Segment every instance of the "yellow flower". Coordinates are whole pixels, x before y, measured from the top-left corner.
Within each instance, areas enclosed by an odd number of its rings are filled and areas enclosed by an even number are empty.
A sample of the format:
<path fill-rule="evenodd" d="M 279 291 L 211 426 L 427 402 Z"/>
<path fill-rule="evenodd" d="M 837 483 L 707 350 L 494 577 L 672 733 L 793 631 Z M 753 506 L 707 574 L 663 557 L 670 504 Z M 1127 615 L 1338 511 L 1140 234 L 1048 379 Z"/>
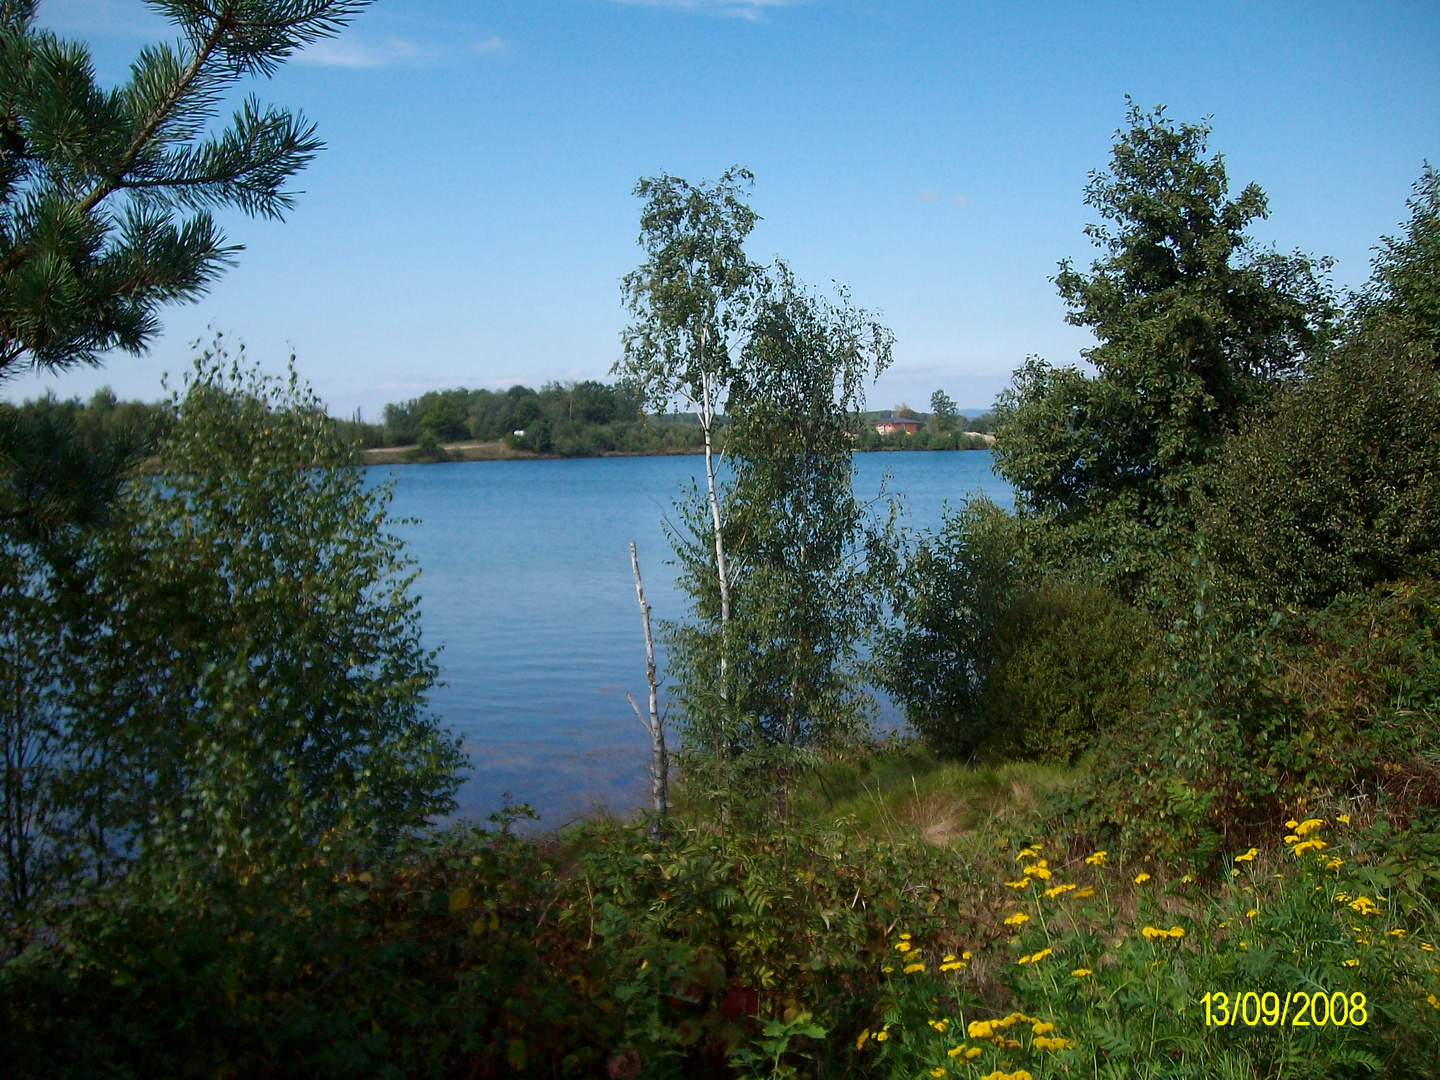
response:
<path fill-rule="evenodd" d="M 1093 973 L 1091 969 L 1081 967 L 1071 971 L 1071 976 L 1077 978 L 1082 978 L 1090 976 Z"/>
<path fill-rule="evenodd" d="M 885 1042 L 888 1038 L 888 1025 L 887 1029 L 883 1029 L 874 1034 L 874 1038 L 876 1042 Z"/>
<path fill-rule="evenodd" d="M 971 1021 L 967 1027 L 967 1034 L 972 1039 L 981 1039 L 988 1038 L 992 1035 L 996 1022 L 992 1020 L 990 1021 Z"/>
<path fill-rule="evenodd" d="M 1019 926 L 1030 919 L 1027 913 L 1021 912 L 1017 912 L 1007 917 L 1004 921 L 1004 925 L 1015 926 Z"/>
<path fill-rule="evenodd" d="M 967 1061 L 972 1060 L 977 1057 L 980 1056 L 983 1051 L 981 1047 L 972 1047 L 965 1051 L 965 1057 Z"/>
<path fill-rule="evenodd" d="M 1134 882 L 1137 884 L 1142 884 L 1151 879 L 1151 875 L 1143 871 L 1134 878 Z"/>
<path fill-rule="evenodd" d="M 1067 892 L 1078 889 L 1076 885 L 1072 883 L 1058 885 L 1044 891 L 1047 898 L 1053 898 Z"/>
<path fill-rule="evenodd" d="M 916 962 L 907 965 L 902 969 L 904 974 L 908 975 L 925 971 L 925 964 L 922 962 Z"/>
<path fill-rule="evenodd" d="M 912 950 L 913 946 L 909 941 L 902 940 L 895 945 L 893 948 L 903 954 Z"/>
<path fill-rule="evenodd" d="M 1017 854 L 1015 861 L 1019 862 L 1039 856 L 1040 848 L 1038 844 L 1027 847 Z"/>
<path fill-rule="evenodd" d="M 967 961 L 972 958 L 972 953 L 969 951 L 963 951 L 961 955 L 961 959 Z"/>
<path fill-rule="evenodd" d="M 1355 968 L 1359 966 L 1360 962 L 1358 959 L 1347 959 L 1343 961 L 1343 966 Z"/>
<path fill-rule="evenodd" d="M 1336 822 L 1349 825 L 1351 820 L 1350 815 L 1346 814 L 1337 815 Z"/>
<path fill-rule="evenodd" d="M 1035 1048 L 1043 1050 L 1063 1050 L 1073 1048 L 1075 1044 L 1068 1040 L 1058 1036 L 1052 1038 L 1042 1037 L 1038 1037 L 1033 1040 L 1033 1044 Z"/>
<path fill-rule="evenodd" d="M 861 1032 L 856 1041 L 856 1051 L 861 1050 L 869 1039 L 872 1034 L 868 1028 Z"/>
<path fill-rule="evenodd" d="M 1172 926 L 1168 933 L 1169 937 L 1177 939 L 1184 937 L 1186 932 L 1181 926 Z"/>
<path fill-rule="evenodd" d="M 1368 898 L 1362 895 L 1349 903 L 1349 906 L 1358 913 L 1364 915 L 1371 915 L 1378 914 L 1379 910 L 1378 906 Z"/>
<path fill-rule="evenodd" d="M 937 1020 L 931 1020 L 926 1023 L 937 1031 L 943 1034 L 948 1028 L 950 1021 L 947 1019 L 941 1019 Z"/>
<path fill-rule="evenodd" d="M 1055 1024 L 1047 1022 L 1037 1022 L 1032 1027 L 1033 1034 L 1038 1035 L 1046 1035 L 1055 1030 Z"/>
<path fill-rule="evenodd" d="M 1298 857 L 1309 850 L 1322 850 L 1329 845 L 1318 839 L 1313 839 L 1299 843 L 1292 849 L 1294 855 Z"/>
<path fill-rule="evenodd" d="M 909 932 L 905 933 L 898 935 L 901 940 L 910 940 L 912 936 Z"/>
<path fill-rule="evenodd" d="M 1033 954 L 1024 956 L 1017 962 L 1021 965 L 1038 963 L 1039 961 L 1052 954 L 1053 950 L 1049 948 L 1045 948 Z"/>
<path fill-rule="evenodd" d="M 1387 932 L 1387 936 L 1399 939 L 1405 937 L 1407 932 L 1404 928 L 1396 928 Z"/>
<path fill-rule="evenodd" d="M 943 1067 L 938 1066 L 932 1069 L 931 1068 L 929 1075 L 934 1078 L 939 1078 L 943 1076 L 945 1071 Z"/>
<path fill-rule="evenodd" d="M 1435 950 L 1433 945 L 1429 943 L 1422 942 L 1420 946 L 1421 950 L 1427 952 L 1434 952 Z"/>
<path fill-rule="evenodd" d="M 1321 828 L 1324 824 L 1323 819 L 1310 818 L 1292 827 L 1296 835 L 1303 837 Z"/>
<path fill-rule="evenodd" d="M 1019 889 L 1027 887 L 1030 883 L 1030 879 L 1026 877 L 1018 881 L 1011 881 L 1005 882 L 1006 886 L 1015 889 Z"/>
<path fill-rule="evenodd" d="M 1426 1001 L 1435 1009 L 1440 1010 L 1440 999 L 1434 994 L 1432 993 L 1427 996 Z"/>
<path fill-rule="evenodd" d="M 953 1059 L 957 1058 L 964 1054 L 966 1050 L 965 1044 L 961 1044 L 946 1052 L 947 1056 Z"/>
<path fill-rule="evenodd" d="M 939 968 L 940 972 L 949 972 L 962 969 L 968 966 L 966 963 L 959 961 L 950 961 L 941 964 Z"/>
<path fill-rule="evenodd" d="M 1022 868 L 1022 873 L 1028 877 L 1034 877 L 1044 880 L 1048 880 L 1051 876 L 1051 872 L 1048 868 L 1048 860 L 1040 860 L 1033 865 Z"/>
<path fill-rule="evenodd" d="M 1085 858 L 1085 864 L 1093 866 L 1099 866 L 1105 864 L 1108 853 L 1106 850 L 1098 850 Z"/>
<path fill-rule="evenodd" d="M 1328 870 L 1336 870 L 1344 866 L 1344 861 L 1337 857 L 1331 856 L 1324 861 L 1324 868 Z"/>
<path fill-rule="evenodd" d="M 891 973 L 894 971 L 894 967 L 891 965 L 883 965 L 881 969 L 883 973 Z"/>
<path fill-rule="evenodd" d="M 1243 862 L 1254 861 L 1258 853 L 1258 848 L 1252 847 L 1246 852 L 1235 857 L 1235 862 Z"/>
<path fill-rule="evenodd" d="M 1256 917 L 1259 913 L 1258 909 L 1251 909 L 1246 912 L 1245 918 L 1252 918 Z"/>

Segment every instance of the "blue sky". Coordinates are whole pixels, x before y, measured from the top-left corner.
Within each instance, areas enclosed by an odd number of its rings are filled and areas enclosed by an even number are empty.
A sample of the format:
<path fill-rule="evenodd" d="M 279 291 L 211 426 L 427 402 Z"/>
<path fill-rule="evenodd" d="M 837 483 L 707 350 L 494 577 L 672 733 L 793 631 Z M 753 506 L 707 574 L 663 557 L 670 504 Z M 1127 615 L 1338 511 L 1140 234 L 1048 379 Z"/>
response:
<path fill-rule="evenodd" d="M 379 0 L 340 37 L 298 57 L 256 92 L 313 118 L 329 148 L 295 183 L 304 193 L 285 224 L 224 217 L 227 233 L 247 250 L 202 302 L 164 311 L 164 332 L 146 356 L 113 355 L 100 370 L 10 380 L 0 391 L 12 400 L 45 390 L 85 396 L 106 383 L 123 397 L 159 398 L 161 373 L 183 371 L 193 343 L 213 326 L 277 368 L 293 348 L 300 369 L 337 413 L 376 416 L 381 405 L 431 388 L 606 377 L 625 321 L 618 280 L 638 262 L 636 178 L 665 171 L 699 180 L 738 162 L 755 171 L 753 256 L 783 256 L 810 283 L 844 282 L 897 333 L 894 367 L 869 394 L 873 408 L 905 401 L 923 408 L 937 386 L 965 406 L 987 406 L 1029 352 L 1073 363 L 1088 336 L 1068 325 L 1049 278 L 1062 256 L 1089 262 L 1083 189 L 1088 171 L 1104 164 L 1128 94 L 1144 105 L 1164 102 L 1176 119 L 1213 118 L 1212 147 L 1225 153 L 1234 190 L 1253 179 L 1269 194 L 1272 216 L 1255 231 L 1262 241 L 1336 257 L 1336 284 L 1360 285 L 1378 236 L 1396 232 L 1423 161 L 1440 162 L 1440 7 L 1425 3 L 973 3 L 860 0 Z M 102 79 L 119 82 L 142 43 L 172 35 L 139 0 L 42 0 L 41 23 L 91 43 Z"/>

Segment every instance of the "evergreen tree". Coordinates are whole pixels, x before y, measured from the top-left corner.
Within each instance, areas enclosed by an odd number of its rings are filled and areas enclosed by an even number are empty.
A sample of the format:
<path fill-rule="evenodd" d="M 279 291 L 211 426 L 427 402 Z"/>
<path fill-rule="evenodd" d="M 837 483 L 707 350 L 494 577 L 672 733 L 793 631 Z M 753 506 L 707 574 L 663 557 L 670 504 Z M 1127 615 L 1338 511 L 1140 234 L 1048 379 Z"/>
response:
<path fill-rule="evenodd" d="M 297 48 L 334 34 L 370 0 L 147 0 L 180 28 L 180 40 L 144 47 L 123 84 L 107 90 L 98 83 L 88 49 L 35 26 L 35 0 L 0 0 L 0 376 L 26 368 L 52 371 L 96 362 L 108 349 L 142 352 L 158 329 L 157 310 L 167 302 L 196 299 L 234 258 L 239 246 L 228 244 L 210 212 L 231 207 L 253 216 L 281 218 L 294 201 L 285 184 L 322 148 L 313 128 L 301 115 L 246 98 L 227 127 L 213 133 L 210 126 L 225 95 L 247 78 L 271 75 Z"/>

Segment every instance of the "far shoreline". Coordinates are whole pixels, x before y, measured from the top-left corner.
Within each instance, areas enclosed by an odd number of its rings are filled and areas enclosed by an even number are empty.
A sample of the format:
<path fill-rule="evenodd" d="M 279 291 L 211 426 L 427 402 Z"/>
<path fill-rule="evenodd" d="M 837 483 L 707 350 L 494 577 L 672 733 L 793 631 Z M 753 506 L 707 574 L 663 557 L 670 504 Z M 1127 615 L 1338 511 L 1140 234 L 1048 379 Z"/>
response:
<path fill-rule="evenodd" d="M 499 441 L 463 441 L 439 446 L 446 456 L 442 458 L 419 459 L 411 457 L 419 444 L 361 450 L 361 464 L 367 466 L 398 465 L 427 465 L 489 461 L 548 460 L 575 460 L 583 458 L 609 458 L 675 456 L 697 456 L 704 453 L 703 447 L 640 451 L 605 451 L 582 455 L 564 455 L 514 449 Z M 889 446 L 855 452 L 872 453 L 945 453 L 993 449 L 994 435 L 966 432 L 984 439 L 987 445 L 950 448 L 927 447 L 914 448 Z"/>

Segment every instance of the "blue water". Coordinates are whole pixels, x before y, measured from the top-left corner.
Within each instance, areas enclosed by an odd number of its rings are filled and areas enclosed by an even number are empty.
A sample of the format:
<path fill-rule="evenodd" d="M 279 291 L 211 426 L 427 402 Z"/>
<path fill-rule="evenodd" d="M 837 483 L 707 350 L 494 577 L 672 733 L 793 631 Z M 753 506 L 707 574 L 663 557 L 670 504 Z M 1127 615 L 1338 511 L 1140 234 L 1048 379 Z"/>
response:
<path fill-rule="evenodd" d="M 372 477 L 397 479 L 392 514 L 419 520 L 397 529 L 418 562 L 423 635 L 427 647 L 440 648 L 441 685 L 432 692 L 431 709 L 462 738 L 473 767 L 459 795 L 461 816 L 482 817 L 500 805 L 502 792 L 532 804 L 542 815 L 541 828 L 553 828 L 600 805 L 622 814 L 642 804 L 647 785 L 648 737 L 624 697 L 628 691 L 644 706 L 646 685 L 643 640 L 627 545 L 637 542 L 647 595 L 658 621 L 683 615 L 661 522 L 684 484 L 703 477 L 703 457 L 671 456 L 465 463 L 370 469 Z M 978 489 L 1007 509 L 1013 500 L 1010 487 L 991 473 L 989 451 L 858 454 L 856 492 L 862 499 L 875 496 L 887 471 L 889 492 L 902 498 L 911 528 L 938 525 L 943 507 Z"/>

